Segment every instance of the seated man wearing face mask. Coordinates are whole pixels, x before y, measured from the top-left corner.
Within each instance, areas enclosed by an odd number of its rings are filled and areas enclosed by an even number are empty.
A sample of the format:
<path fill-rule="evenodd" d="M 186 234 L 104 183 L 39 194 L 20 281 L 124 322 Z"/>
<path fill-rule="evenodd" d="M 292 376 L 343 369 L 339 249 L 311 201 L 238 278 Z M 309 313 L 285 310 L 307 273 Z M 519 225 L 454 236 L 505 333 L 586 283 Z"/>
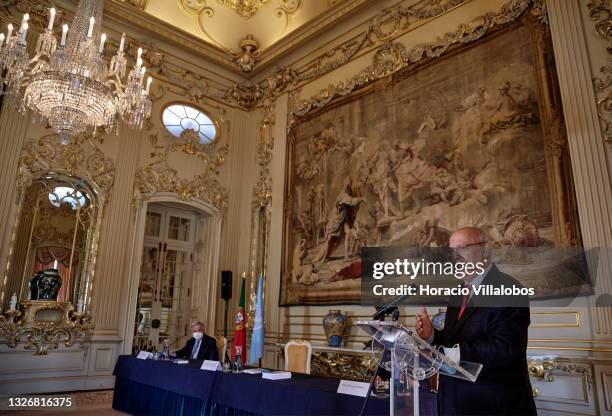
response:
<path fill-rule="evenodd" d="M 219 359 L 215 339 L 209 336 L 204 333 L 204 324 L 200 322 L 196 322 L 191 325 L 191 327 L 193 338 L 188 341 L 184 347 L 176 352 L 176 356 L 182 358 L 189 358 L 193 359 L 218 361 Z"/>

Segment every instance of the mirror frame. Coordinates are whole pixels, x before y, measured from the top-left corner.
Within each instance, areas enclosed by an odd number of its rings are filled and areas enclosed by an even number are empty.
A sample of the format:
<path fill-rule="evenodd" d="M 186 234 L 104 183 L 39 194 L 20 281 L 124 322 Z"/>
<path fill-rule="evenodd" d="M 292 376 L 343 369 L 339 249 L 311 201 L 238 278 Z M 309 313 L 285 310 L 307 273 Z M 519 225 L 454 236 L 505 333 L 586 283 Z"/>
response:
<path fill-rule="evenodd" d="M 53 244 L 68 249 L 73 253 L 77 251 L 84 256 L 78 260 L 85 266 L 75 277 L 74 284 L 68 293 L 68 298 L 62 301 L 75 304 L 82 299 L 85 288 L 89 287 L 89 282 L 93 269 L 91 260 L 93 256 L 95 262 L 94 242 L 97 237 L 96 231 L 101 226 L 101 207 L 100 198 L 97 191 L 87 180 L 74 175 L 70 176 L 62 173 L 50 172 L 41 177 L 33 178 L 29 185 L 22 190 L 19 210 L 21 215 L 18 219 L 17 229 L 13 237 L 18 238 L 18 232 L 28 232 L 29 236 L 28 250 L 22 270 L 11 270 L 11 266 L 15 265 L 14 251 L 12 251 L 9 264 L 6 269 L 6 276 L 12 275 L 13 282 L 16 274 L 21 275 L 18 295 L 19 299 L 27 299 L 27 282 L 31 275 L 28 271 L 32 266 L 37 249 L 46 246 L 34 244 L 34 236 L 33 232 L 36 220 L 41 209 L 37 204 L 33 214 L 33 221 L 29 230 L 20 230 L 23 220 L 27 218 L 30 212 L 25 210 L 27 206 L 26 200 L 32 203 L 30 192 L 35 184 L 41 184 L 40 192 L 36 195 L 37 199 L 43 197 L 43 193 L 50 193 L 53 187 L 62 184 L 72 187 L 87 194 L 93 206 L 93 215 L 90 219 L 90 224 L 86 227 L 85 238 L 79 247 L 74 246 L 74 240 L 71 245 Z M 78 216 L 78 210 L 73 213 Z M 85 281 L 82 276 L 86 276 Z"/>
<path fill-rule="evenodd" d="M 58 134 L 52 134 L 31 140 L 24 145 L 19 161 L 19 169 L 17 175 L 17 209 L 9 249 L 8 260 L 5 266 L 4 275 L 4 282 L 8 282 L 9 266 L 14 256 L 13 252 L 18 230 L 22 220 L 25 193 L 30 185 L 39 180 L 44 180 L 46 176 L 74 178 L 86 184 L 94 193 L 98 205 L 96 216 L 93 220 L 93 231 L 88 235 L 86 243 L 87 257 L 85 269 L 86 283 L 81 278 L 78 284 L 87 284 L 82 300 L 80 313 L 88 314 L 93 292 L 93 287 L 98 245 L 103 217 L 114 181 L 115 169 L 114 163 L 88 138 L 80 136 L 71 140 L 69 144 L 63 144 Z M 3 305 L 12 294 L 5 293 L 6 283 L 2 287 L 3 296 L 0 301 Z M 84 293 L 81 288 L 78 293 Z"/>

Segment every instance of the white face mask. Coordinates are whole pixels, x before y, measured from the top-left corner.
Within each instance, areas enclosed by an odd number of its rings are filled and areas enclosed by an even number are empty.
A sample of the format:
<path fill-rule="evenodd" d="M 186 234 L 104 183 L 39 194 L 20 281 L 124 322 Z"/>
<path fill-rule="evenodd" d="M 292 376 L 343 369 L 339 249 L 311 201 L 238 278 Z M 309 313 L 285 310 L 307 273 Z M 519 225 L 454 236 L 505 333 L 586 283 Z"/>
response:
<path fill-rule="evenodd" d="M 203 337 L 203 333 L 201 332 L 195 332 L 191 335 L 193 335 L 193 339 L 194 337 L 197 341 L 197 339 L 201 339 Z"/>

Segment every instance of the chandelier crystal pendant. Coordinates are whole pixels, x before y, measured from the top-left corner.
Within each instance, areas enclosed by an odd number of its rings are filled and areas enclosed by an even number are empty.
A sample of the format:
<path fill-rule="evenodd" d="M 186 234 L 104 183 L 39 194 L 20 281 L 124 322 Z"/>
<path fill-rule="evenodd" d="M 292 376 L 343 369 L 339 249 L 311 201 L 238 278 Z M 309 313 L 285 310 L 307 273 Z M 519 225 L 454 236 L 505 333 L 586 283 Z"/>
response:
<path fill-rule="evenodd" d="M 34 55 L 31 59 L 26 49 L 26 39 L 29 17 L 26 12 L 18 31 L 14 31 L 12 24 L 8 25 L 7 34 L 0 34 L 0 73 L 5 75 L 0 80 L 4 85 L 4 93 L 6 100 L 22 112 L 30 109 L 39 120 L 48 123 L 60 136 L 65 143 L 78 134 L 87 133 L 94 135 L 98 126 L 111 134 L 118 134 L 118 116 L 131 128 L 140 129 L 151 114 L 151 101 L 149 95 L 152 79 L 149 75 L 146 84 L 144 78 L 146 69 L 142 64 L 142 48 L 138 49 L 135 66 L 126 77 L 127 61 L 124 51 L 125 35 L 123 33 L 118 51 L 108 63 L 103 54 L 106 40 L 106 34 L 99 35 L 102 20 L 103 0 L 80 0 L 71 26 L 63 25 L 59 47 L 53 28 L 56 12 L 54 8 L 50 9 L 48 27 L 38 38 Z"/>

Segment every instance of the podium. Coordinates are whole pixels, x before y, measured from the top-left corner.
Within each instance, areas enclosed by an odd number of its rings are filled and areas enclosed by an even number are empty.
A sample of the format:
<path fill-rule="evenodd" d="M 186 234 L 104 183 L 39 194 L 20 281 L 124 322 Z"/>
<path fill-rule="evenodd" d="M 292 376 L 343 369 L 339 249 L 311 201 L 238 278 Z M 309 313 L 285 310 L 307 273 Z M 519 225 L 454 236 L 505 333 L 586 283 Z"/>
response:
<path fill-rule="evenodd" d="M 402 326 L 398 322 L 372 321 L 359 321 L 355 324 L 372 337 L 372 352 L 379 366 L 391 373 L 390 384 L 390 415 L 398 414 L 415 416 L 419 416 L 419 382 L 437 373 L 441 375 L 474 382 L 482 369 L 482 364 L 467 362 L 463 361 L 455 363 L 435 348 L 417 336 L 415 332 Z M 374 375 L 372 383 L 376 380 Z"/>

